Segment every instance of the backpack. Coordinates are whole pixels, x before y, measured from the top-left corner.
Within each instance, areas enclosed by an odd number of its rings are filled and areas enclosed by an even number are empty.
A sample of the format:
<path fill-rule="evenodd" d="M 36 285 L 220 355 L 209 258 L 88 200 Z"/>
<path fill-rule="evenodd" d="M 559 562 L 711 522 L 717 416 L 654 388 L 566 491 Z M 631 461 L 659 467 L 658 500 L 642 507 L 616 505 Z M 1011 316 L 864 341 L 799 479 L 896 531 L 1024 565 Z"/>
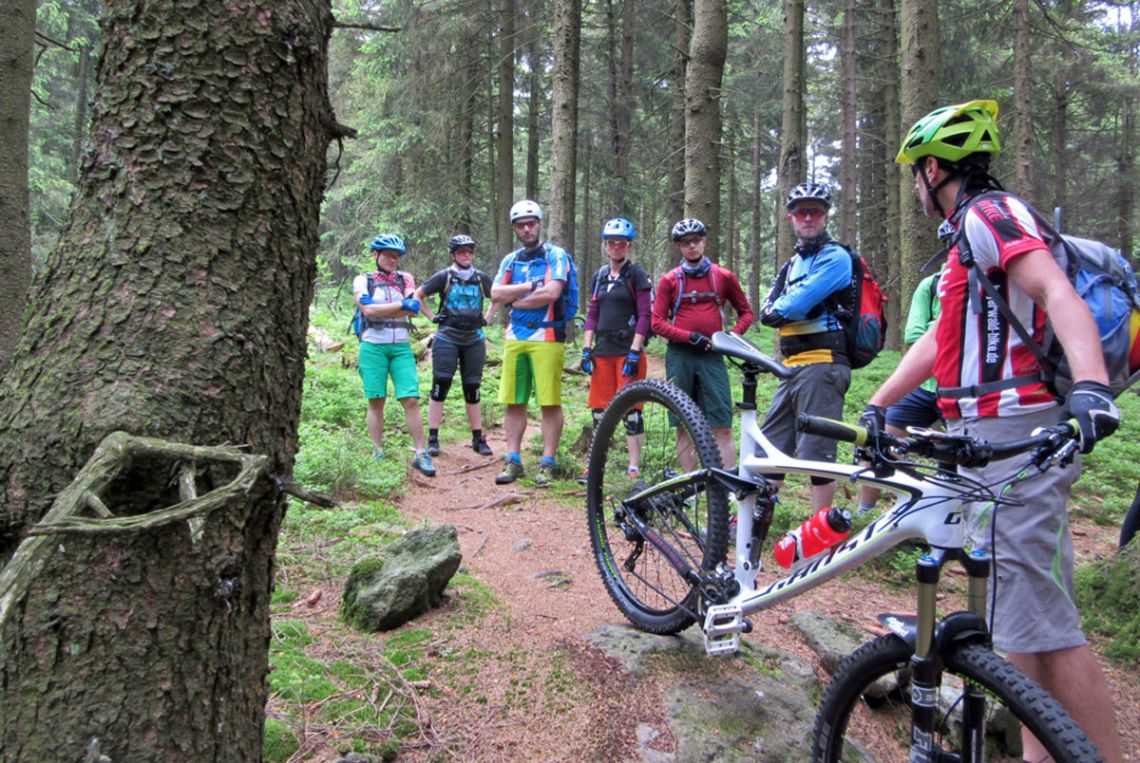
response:
<path fill-rule="evenodd" d="M 364 316 L 359 306 L 356 306 L 350 325 L 350 329 L 355 336 L 360 339 L 365 329 L 392 319 L 369 319 Z M 376 272 L 366 274 L 366 293 L 371 296 L 376 284 Z M 400 277 L 403 289 L 407 289 L 408 283 L 406 274 L 396 271 Z M 406 324 L 410 328 L 410 322 L 404 321 L 398 321 Z"/>
<path fill-rule="evenodd" d="M 609 271 L 609 265 L 603 265 L 594 275 L 592 281 L 593 286 L 591 296 L 592 299 L 597 299 L 599 295 L 604 279 L 608 279 Z M 626 272 L 628 268 L 622 270 L 618 280 L 624 281 L 629 289 L 630 295 L 636 310 L 637 300 L 636 288 L 633 282 L 632 272 Z M 643 349 L 654 335 L 651 326 L 646 331 Z M 651 286 L 651 305 L 654 295 L 653 291 Z"/>
<path fill-rule="evenodd" d="M 562 327 L 572 322 L 578 312 L 580 294 L 576 264 L 572 255 L 567 250 L 563 250 L 568 260 L 568 264 L 566 284 L 560 298 L 563 304 L 564 320 L 543 321 L 536 323 L 536 327 Z M 523 250 L 519 249 L 507 255 L 509 259 L 505 264 L 505 269 L 513 269 L 516 256 Z M 547 242 L 543 244 L 544 251 L 551 245 Z"/>
<path fill-rule="evenodd" d="M 721 267 L 715 263 L 710 262 L 709 276 L 712 287 L 712 292 L 684 292 L 684 280 L 685 276 L 683 268 L 679 266 L 671 271 L 677 283 L 677 292 L 672 306 L 667 315 L 669 322 L 675 325 L 675 318 L 684 297 L 694 302 L 700 298 L 711 298 L 715 300 L 721 315 L 723 325 L 728 326 L 728 319 L 724 307 L 725 301 L 719 290 L 719 285 L 717 279 L 717 272 Z"/>
<path fill-rule="evenodd" d="M 863 368 L 872 362 L 884 347 L 887 329 L 887 323 L 885 313 L 887 298 L 865 259 L 846 245 L 832 241 L 847 251 L 852 260 L 852 280 L 849 286 L 834 293 L 824 300 L 825 307 L 835 314 L 844 325 L 845 349 L 849 364 L 853 370 Z"/>
<path fill-rule="evenodd" d="M 483 280 L 477 270 L 474 279 L 479 288 L 480 298 L 479 312 L 480 316 L 476 319 L 460 316 L 451 316 L 447 311 L 450 291 L 454 280 L 454 272 L 447 267 L 444 286 L 440 293 L 437 313 L 452 322 L 444 321 L 444 325 L 463 330 L 475 330 L 485 325 L 482 315 L 483 311 L 483 303 L 489 296 L 485 290 Z M 466 285 L 470 284 L 470 280 L 460 282 Z"/>
<path fill-rule="evenodd" d="M 1097 325 L 1112 393 L 1116 396 L 1132 385 L 1140 375 L 1140 343 L 1136 342 L 1140 321 L 1140 288 L 1131 264 L 1115 249 L 1101 242 L 1058 233 L 1036 211 L 1029 207 L 1040 229 L 1048 241 L 1051 253 L 1089 309 Z M 1044 381 L 1054 393 L 1064 398 L 1074 382 L 1062 347 L 1049 325 L 1042 344 L 1035 342 L 988 277 L 977 267 L 964 234 L 964 226 L 960 226 L 951 243 L 957 243 L 959 262 L 967 268 L 971 285 L 970 298 L 972 309 L 980 313 L 981 307 L 976 298 L 976 284 L 980 284 L 1022 342 L 1034 355 L 1042 366 L 1041 374 L 1030 378 L 1022 377 L 977 385 L 975 389 L 978 395 L 1035 380 Z M 962 215 L 963 221 L 967 210 L 986 194 L 980 194 L 970 201 Z"/>

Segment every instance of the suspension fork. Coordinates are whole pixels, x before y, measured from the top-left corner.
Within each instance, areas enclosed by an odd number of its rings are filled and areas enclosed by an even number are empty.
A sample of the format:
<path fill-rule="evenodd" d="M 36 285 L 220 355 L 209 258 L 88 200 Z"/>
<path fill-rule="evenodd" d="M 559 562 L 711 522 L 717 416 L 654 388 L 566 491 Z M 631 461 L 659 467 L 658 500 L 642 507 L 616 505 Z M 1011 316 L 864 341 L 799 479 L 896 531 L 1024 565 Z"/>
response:
<path fill-rule="evenodd" d="M 957 644 L 952 632 L 938 633 L 936 612 L 937 590 L 942 568 L 948 560 L 962 561 L 968 576 L 968 609 L 971 616 L 961 627 L 967 628 L 973 623 L 984 623 L 990 565 L 988 555 L 982 551 L 974 551 L 967 555 L 962 550 L 934 548 L 916 562 L 915 572 L 918 585 L 918 602 L 915 645 L 915 652 L 911 660 L 912 670 L 911 700 L 912 706 L 911 763 L 934 763 L 941 759 L 941 751 L 935 747 L 939 693 L 944 663 L 942 651 Z M 962 701 L 962 732 L 958 754 L 954 759 L 967 763 L 979 763 L 983 760 L 985 723 L 985 696 L 981 689 L 967 682 Z"/>

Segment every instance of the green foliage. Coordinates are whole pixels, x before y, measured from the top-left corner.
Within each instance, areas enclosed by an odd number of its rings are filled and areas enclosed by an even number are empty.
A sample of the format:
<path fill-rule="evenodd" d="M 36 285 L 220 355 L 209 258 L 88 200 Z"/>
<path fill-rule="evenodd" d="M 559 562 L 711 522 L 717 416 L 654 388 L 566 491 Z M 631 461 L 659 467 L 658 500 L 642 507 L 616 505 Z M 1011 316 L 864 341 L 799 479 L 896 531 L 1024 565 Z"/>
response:
<path fill-rule="evenodd" d="M 267 763 L 286 763 L 299 748 L 300 744 L 298 738 L 289 725 L 275 718 L 267 718 L 264 727 L 263 752 L 263 760 Z"/>
<path fill-rule="evenodd" d="M 1109 640 L 1104 653 L 1116 663 L 1134 668 L 1140 666 L 1140 542 L 1134 541 L 1117 555 L 1077 568 L 1074 582 L 1077 602 L 1082 614 L 1083 625 L 1089 632 L 1101 635 Z"/>

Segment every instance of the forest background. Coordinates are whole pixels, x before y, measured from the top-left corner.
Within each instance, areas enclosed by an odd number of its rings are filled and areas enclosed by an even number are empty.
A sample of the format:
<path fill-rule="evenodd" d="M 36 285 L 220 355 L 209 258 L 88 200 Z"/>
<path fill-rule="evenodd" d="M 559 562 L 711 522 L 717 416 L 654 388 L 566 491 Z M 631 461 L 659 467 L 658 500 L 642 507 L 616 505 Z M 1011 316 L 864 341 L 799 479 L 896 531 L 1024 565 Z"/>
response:
<path fill-rule="evenodd" d="M 8 554 L 68 485 L 105 434 L 118 428 L 186 443 L 237 442 L 269 456 L 267 475 L 244 501 L 230 502 L 187 541 L 184 521 L 105 541 L 70 538 L 3 624 L 0 656 L 9 692 L 0 701 L 5 744 L 25 743 L 28 760 L 93 734 L 124 750 L 139 744 L 256 759 L 264 721 L 270 598 L 277 539 L 297 449 L 310 302 L 344 307 L 347 277 L 370 266 L 366 243 L 379 231 L 398 232 L 410 243 L 406 265 L 420 280 L 446 263 L 445 240 L 459 230 L 477 237 L 479 264 L 490 269 L 512 243 L 505 210 L 520 196 L 536 197 L 547 209 L 547 233 L 570 248 L 586 276 L 600 263 L 598 231 L 606 218 L 623 214 L 639 226 L 639 260 L 657 275 L 674 262 L 668 229 L 679 216 L 698 216 L 712 225 L 711 255 L 741 273 L 755 302 L 790 247 L 781 209 L 784 191 L 804 178 L 832 182 L 837 197 L 832 232 L 865 253 L 888 290 L 894 343 L 910 290 L 938 245 L 893 157 L 904 128 L 936 105 L 989 96 L 1001 102 L 1005 149 L 995 172 L 1043 210 L 1062 207 L 1065 229 L 1105 239 L 1132 255 L 1135 239 L 1134 109 L 1138 42 L 1134 3 L 861 1 L 806 3 L 553 1 L 327 3 L 323 0 L 227 3 L 14 1 L 0 40 L 4 72 L 0 112 L 0 267 L 0 487 L 0 553 Z M 141 515 L 181 494 L 160 466 L 144 458 L 109 490 L 115 512 Z M 224 481 L 221 467 L 200 470 L 203 487 Z"/>
<path fill-rule="evenodd" d="M 507 0 L 337 1 L 329 56 L 329 92 L 339 120 L 359 134 L 330 148 L 336 175 L 322 208 L 320 262 L 322 283 L 338 282 L 367 265 L 366 244 L 380 230 L 402 234 L 412 252 L 405 265 L 421 279 L 446 263 L 445 240 L 458 231 L 475 236 L 482 266 L 490 268 L 513 245 L 505 211 L 519 197 L 560 205 L 554 238 L 572 249 L 584 274 L 600 264 L 599 228 L 608 217 L 625 216 L 637 225 L 641 262 L 658 275 L 676 259 L 667 234 L 674 220 L 693 214 L 714 225 L 712 256 L 742 275 L 754 303 L 790 250 L 781 204 L 785 190 L 803 179 L 830 182 L 836 199 L 831 232 L 866 255 L 890 296 L 892 343 L 896 347 L 900 316 L 923 263 L 939 249 L 930 223 L 920 220 L 909 177 L 893 161 L 903 130 L 929 106 L 989 97 L 999 101 L 1004 149 L 994 169 L 1003 182 L 1046 212 L 1061 207 L 1064 228 L 1106 240 L 1132 256 L 1136 234 L 1135 103 L 1139 43 L 1134 2 L 997 0 L 935 2 L 870 0 L 726 3 L 723 40 L 712 40 L 712 62 L 723 47 L 723 78 L 708 93 L 685 93 L 694 25 L 691 2 Z M 30 154 L 32 252 L 40 263 L 64 225 L 83 148 L 99 33 L 95 0 L 44 0 L 39 3 Z M 570 109 L 555 102 L 555 79 L 568 69 L 577 71 L 576 139 L 569 165 L 558 170 L 572 188 L 552 189 L 553 137 Z M 686 142 L 712 147 L 702 161 L 714 173 L 717 196 L 686 200 Z M 555 68 L 557 4 L 580 20 L 580 38 Z M 686 137 L 684 112 L 701 110 L 703 96 L 715 105 L 711 132 Z M 899 51 L 900 25 L 917 25 L 915 50 Z"/>

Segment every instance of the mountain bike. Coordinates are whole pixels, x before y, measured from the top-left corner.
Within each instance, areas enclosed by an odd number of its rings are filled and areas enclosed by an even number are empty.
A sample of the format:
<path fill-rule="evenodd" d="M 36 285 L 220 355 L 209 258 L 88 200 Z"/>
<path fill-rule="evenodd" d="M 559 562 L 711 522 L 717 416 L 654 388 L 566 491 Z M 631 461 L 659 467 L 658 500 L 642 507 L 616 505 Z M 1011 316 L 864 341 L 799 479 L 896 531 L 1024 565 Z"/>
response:
<path fill-rule="evenodd" d="M 870 463 L 857 465 L 801 460 L 780 452 L 763 434 L 757 422 L 756 389 L 761 372 L 786 377 L 790 371 L 741 336 L 719 332 L 712 338 L 712 349 L 742 368 L 743 382 L 737 468 L 725 470 L 711 430 L 694 400 L 669 383 L 656 380 L 630 384 L 617 394 L 598 423 L 588 460 L 587 511 L 593 554 L 610 597 L 634 626 L 655 634 L 674 634 L 699 621 L 709 655 L 733 654 L 752 625 L 746 615 L 771 607 L 869 561 L 907 540 L 920 539 L 929 547 L 915 565 L 918 592 L 916 616 L 885 615 L 880 618 L 890 633 L 859 648 L 841 664 L 822 700 L 815 728 L 813 761 L 865 760 L 866 745 L 887 746 L 887 757 L 924 761 L 1021 760 L 1018 733 L 1013 733 L 1007 758 L 984 735 L 1001 706 L 1029 728 L 1058 761 L 1100 761 L 1099 753 L 1057 702 L 991 649 L 986 607 L 990 560 L 985 551 L 967 551 L 962 503 L 980 501 L 1009 504 L 1002 487 L 1072 459 L 1078 448 L 1073 427 L 1067 424 L 1041 431 L 1029 438 L 1001 444 L 929 430 L 914 430 L 904 439 L 802 414 L 796 425 L 812 433 L 858 444 Z M 765 474 L 814 475 L 875 486 L 895 498 L 892 506 L 837 546 L 796 563 L 774 582 L 758 585 L 762 552 L 773 517 L 778 491 Z M 967 611 L 936 616 L 937 588 L 943 566 L 959 562 L 968 574 Z M 956 474 L 956 465 L 975 466 L 1020 455 L 1020 465 L 996 485 L 984 485 Z M 627 474 L 626 435 L 641 434 L 640 476 Z M 730 517 L 730 494 L 736 501 L 735 517 Z"/>

